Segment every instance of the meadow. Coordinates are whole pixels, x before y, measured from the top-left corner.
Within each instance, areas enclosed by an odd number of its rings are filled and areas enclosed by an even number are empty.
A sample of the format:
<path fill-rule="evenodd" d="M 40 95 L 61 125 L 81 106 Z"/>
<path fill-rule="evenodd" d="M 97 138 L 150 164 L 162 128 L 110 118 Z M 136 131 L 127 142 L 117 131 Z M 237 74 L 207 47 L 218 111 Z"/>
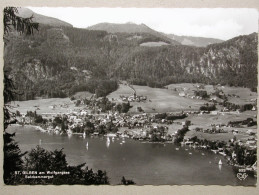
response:
<path fill-rule="evenodd" d="M 184 110 L 192 111 L 199 110 L 199 107 L 205 103 L 207 102 L 203 100 L 201 100 L 188 98 L 184 97 L 180 97 L 178 92 L 174 91 L 175 90 L 156 88 L 152 88 L 145 86 L 141 86 L 133 85 L 133 87 L 136 91 L 136 94 L 139 95 L 147 96 L 147 100 L 144 102 L 131 102 L 132 107 L 133 106 L 129 111 L 133 113 L 137 112 L 137 107 L 141 107 L 146 113 L 171 112 L 177 112 L 186 111 Z M 131 96 L 134 92 L 131 88 L 126 85 L 122 84 L 120 84 L 119 89 L 116 91 L 108 95 L 108 98 L 113 98 L 115 101 L 122 102 L 120 95 Z"/>

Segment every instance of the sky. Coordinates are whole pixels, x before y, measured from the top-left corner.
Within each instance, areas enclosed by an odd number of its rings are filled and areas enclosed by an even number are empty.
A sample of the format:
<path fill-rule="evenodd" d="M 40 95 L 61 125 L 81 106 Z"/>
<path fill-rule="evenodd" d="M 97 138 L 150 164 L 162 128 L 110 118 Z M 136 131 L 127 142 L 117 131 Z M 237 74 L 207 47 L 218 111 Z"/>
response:
<path fill-rule="evenodd" d="M 241 35 L 249 34 L 254 32 L 258 32 L 258 12 L 256 9 L 240 8 L 215 8 L 211 9 L 205 8 L 140 8 L 85 8 L 59 7 L 55 8 L 45 7 L 27 7 L 37 13 L 47 16 L 54 17 L 69 23 L 78 28 L 85 28 L 92 25 L 105 22 L 114 23 L 121 23 L 132 22 L 138 24 L 144 23 L 151 28 L 157 31 L 169 34 L 216 38 L 226 40 Z"/>

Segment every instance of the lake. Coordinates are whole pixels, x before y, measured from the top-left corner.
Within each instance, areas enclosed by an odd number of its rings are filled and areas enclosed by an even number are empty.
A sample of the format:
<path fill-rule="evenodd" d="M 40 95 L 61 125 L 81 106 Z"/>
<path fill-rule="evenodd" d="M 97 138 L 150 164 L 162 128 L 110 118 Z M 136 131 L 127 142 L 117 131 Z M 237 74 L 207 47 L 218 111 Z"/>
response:
<path fill-rule="evenodd" d="M 225 159 L 221 155 L 217 155 L 209 151 L 194 149 L 187 146 L 181 148 L 170 143 L 166 144 L 154 143 L 143 143 L 130 139 L 126 139 L 124 144 L 121 138 L 116 138 L 108 144 L 106 137 L 98 137 L 94 138 L 88 137 L 84 138 L 78 135 L 73 135 L 69 137 L 66 135 L 58 135 L 41 132 L 33 127 L 27 126 L 10 126 L 6 132 L 16 132 L 15 140 L 17 141 L 19 146 L 22 151 L 29 151 L 37 146 L 41 139 L 41 147 L 48 150 L 52 150 L 64 148 L 64 153 L 66 154 L 68 163 L 72 165 L 77 165 L 82 163 L 86 163 L 88 167 L 94 170 L 106 170 L 108 176 L 111 184 L 117 185 L 123 176 L 127 179 L 132 179 L 138 185 L 150 184 L 153 185 L 167 184 L 172 185 L 193 184 L 210 185 L 256 185 L 256 179 L 252 176 L 247 177 L 243 182 L 236 177 L 237 173 L 233 167 L 227 164 Z M 221 158 L 223 165 L 219 167 L 218 163 Z M 88 149 L 85 147 L 88 142 Z"/>

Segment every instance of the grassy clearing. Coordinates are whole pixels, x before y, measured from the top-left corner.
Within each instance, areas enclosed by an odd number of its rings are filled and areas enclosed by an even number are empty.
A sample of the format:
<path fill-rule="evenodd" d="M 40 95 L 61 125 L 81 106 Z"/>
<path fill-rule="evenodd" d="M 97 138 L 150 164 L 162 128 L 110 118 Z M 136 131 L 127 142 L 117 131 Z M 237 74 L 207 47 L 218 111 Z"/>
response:
<path fill-rule="evenodd" d="M 25 113 L 28 111 L 35 111 L 35 109 L 38 114 L 48 113 L 52 114 L 59 113 L 66 113 L 72 110 L 79 108 L 80 107 L 75 107 L 75 106 L 74 102 L 69 99 L 71 98 L 52 98 L 48 99 L 42 99 L 23 101 L 16 101 L 11 103 L 12 109 L 11 109 L 14 113 L 17 109 L 21 113 Z M 86 92 L 79 92 L 74 95 L 75 99 L 87 98 L 89 99 L 92 95 L 92 93 Z"/>
<path fill-rule="evenodd" d="M 11 103 L 12 108 L 12 112 L 13 111 L 19 110 L 21 113 L 25 113 L 28 111 L 35 111 L 40 114 L 45 113 L 67 113 L 70 109 L 74 109 L 75 107 L 74 103 L 68 98 L 52 98 L 48 99 L 40 99 L 36 100 L 20 101 L 16 101 Z M 52 107 L 55 106 L 55 108 Z M 66 105 L 68 106 L 63 106 Z"/>
<path fill-rule="evenodd" d="M 82 99 L 87 98 L 87 99 L 91 98 L 91 97 L 93 94 L 89 92 L 85 91 L 86 92 L 78 92 L 74 95 L 72 95 L 76 98 L 74 99 L 79 99 L 84 98 Z"/>
<path fill-rule="evenodd" d="M 236 87 L 232 87 L 224 86 L 226 87 L 221 87 L 223 91 L 226 95 L 234 95 L 232 94 L 239 96 L 240 98 L 233 97 L 229 97 L 228 96 L 229 102 L 237 104 L 242 104 L 253 103 L 256 98 L 257 100 L 257 93 L 253 92 L 248 88 Z"/>
<path fill-rule="evenodd" d="M 232 135 L 234 134 L 230 132 L 226 133 L 212 134 L 200 132 L 197 132 L 193 130 L 186 132 L 185 138 L 190 138 L 196 136 L 200 139 L 206 139 L 212 141 L 226 141 L 226 142 L 233 138 L 235 136 L 237 140 L 242 140 L 240 141 L 248 140 L 246 139 L 250 136 L 247 134 L 242 134 Z"/>
<path fill-rule="evenodd" d="M 120 95 L 128 96 L 133 95 L 133 90 L 125 84 L 120 84 L 118 89 L 115 91 L 111 93 L 107 96 L 109 99 L 113 99 L 112 98 L 116 100 L 114 101 L 122 102 L 122 101 L 120 97 Z"/>
<path fill-rule="evenodd" d="M 196 100 L 179 96 L 179 93 L 173 90 L 168 89 L 152 88 L 145 86 L 141 86 L 133 85 L 133 86 L 137 93 L 137 95 L 140 95 L 147 96 L 147 100 L 145 103 L 141 102 L 131 102 L 132 107 L 134 108 L 131 108 L 130 112 L 136 112 L 136 108 L 141 106 L 143 110 L 148 113 L 153 112 L 170 112 L 186 110 L 198 110 L 200 106 L 204 104 L 207 101 L 201 100 Z M 121 84 L 118 90 L 112 93 L 107 97 L 112 98 L 116 100 L 121 101 L 119 97 L 121 95 L 126 95 L 128 96 L 133 94 L 133 90 L 128 87 L 128 86 Z"/>
<path fill-rule="evenodd" d="M 169 45 L 170 44 L 160 41 L 158 42 L 147 42 L 140 44 L 140 46 L 153 47 L 157 47 L 165 45 Z"/>
<path fill-rule="evenodd" d="M 187 117 L 186 120 L 190 120 L 194 125 L 206 126 L 208 124 L 210 127 L 210 124 L 223 124 L 228 125 L 226 124 L 230 121 L 237 121 L 244 120 L 248 118 L 252 118 L 255 120 L 256 120 L 255 115 L 256 115 L 256 111 L 248 111 L 250 112 L 236 113 L 224 113 L 224 115 L 221 114 L 217 115 L 203 114 L 205 115 L 192 115 Z"/>
<path fill-rule="evenodd" d="M 228 96 L 229 102 L 237 104 L 243 104 L 254 103 L 254 100 L 257 99 L 257 93 L 253 92 L 248 88 L 238 87 L 220 86 L 216 86 L 217 89 L 221 90 Z M 195 89 L 196 90 L 206 90 L 208 94 L 211 94 L 215 92 L 213 85 L 204 85 L 204 89 L 200 89 L 197 87 L 201 85 L 200 84 L 182 83 L 180 84 L 172 84 L 167 86 L 169 90 L 173 90 L 174 92 L 176 89 L 176 93 L 181 92 L 185 92 L 183 93 L 188 94 L 193 97 Z M 240 96 L 238 97 L 234 97 L 233 95 Z"/>
<path fill-rule="evenodd" d="M 208 134 L 210 133 L 196 132 L 194 129 L 198 127 L 201 128 L 206 129 L 210 129 L 212 128 L 211 124 L 223 124 L 227 125 L 229 121 L 235 121 L 244 120 L 251 117 L 255 120 L 256 120 L 256 111 L 249 111 L 244 113 L 236 114 L 230 114 L 224 113 L 224 115 L 200 115 L 190 116 L 185 120 L 190 120 L 192 124 L 189 128 L 191 131 L 187 132 L 186 137 L 186 138 L 191 137 L 197 136 L 198 138 L 210 140 L 228 141 L 228 140 L 233 138 L 234 136 L 232 132 L 235 129 L 239 131 L 239 134 L 236 135 L 236 138 L 242 140 L 246 140 L 249 136 L 246 132 L 247 130 L 251 130 L 253 132 L 257 132 L 257 128 L 256 126 L 244 128 L 222 127 L 220 127 L 229 133 Z"/>

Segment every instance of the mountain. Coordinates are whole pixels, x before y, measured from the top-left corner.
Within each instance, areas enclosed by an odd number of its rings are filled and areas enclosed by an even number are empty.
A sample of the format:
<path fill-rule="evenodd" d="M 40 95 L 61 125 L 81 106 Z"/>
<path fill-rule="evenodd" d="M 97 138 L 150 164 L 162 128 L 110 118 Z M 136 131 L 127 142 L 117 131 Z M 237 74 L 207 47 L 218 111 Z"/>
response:
<path fill-rule="evenodd" d="M 40 24 L 48 25 L 58 27 L 64 26 L 68 27 L 72 27 L 72 25 L 68 23 L 55 18 L 50 17 L 38 14 L 27 8 L 18 8 L 18 15 L 21 17 L 25 18 L 33 16 L 33 22 L 36 22 Z"/>
<path fill-rule="evenodd" d="M 24 94 L 15 98 L 22 100 L 34 99 L 36 97 L 64 97 L 69 96 L 78 91 L 88 91 L 99 94 L 97 96 L 104 96 L 117 89 L 118 86 L 115 80 L 126 80 L 131 83 L 141 85 L 147 85 L 151 87 L 162 87 L 169 84 L 185 82 L 242 86 L 252 88 L 257 87 L 257 66 L 258 62 L 257 47 L 258 44 L 257 33 L 236 37 L 227 41 L 220 43 L 211 44 L 205 47 L 197 47 L 186 45 L 177 45 L 171 44 L 156 46 L 151 45 L 147 46 L 141 43 L 145 43 L 167 41 L 162 37 L 157 37 L 156 32 L 152 34 L 147 32 L 149 28 L 144 25 L 139 25 L 129 24 L 129 26 L 140 26 L 140 29 L 146 29 L 145 32 L 136 31 L 126 32 L 106 31 L 103 28 L 94 30 L 74 28 L 70 26 L 59 26 L 43 25 L 40 23 L 40 30 L 35 32 L 32 36 L 20 35 L 17 33 L 9 33 L 5 44 L 4 61 L 4 70 L 9 72 L 13 77 L 17 91 Z"/>
<path fill-rule="evenodd" d="M 167 34 L 166 36 L 182 44 L 183 45 L 187 45 L 201 47 L 205 47 L 211 44 L 219 43 L 223 42 L 223 40 L 211 38 L 198 37 L 186 36 L 179 36 L 172 34 Z"/>
<path fill-rule="evenodd" d="M 253 88 L 257 86 L 257 71 L 258 57 L 257 50 L 258 38 L 257 32 L 249 35 L 239 36 L 224 42 L 215 44 L 208 45 L 207 47 L 196 47 L 179 45 L 175 46 L 167 46 L 156 48 L 141 48 L 130 54 L 115 68 L 114 73 L 116 76 L 125 80 L 130 80 L 133 84 L 147 85 L 154 87 L 161 87 L 171 83 L 176 83 L 187 82 L 194 83 L 199 82 L 203 83 L 218 84 L 234 86 L 241 86 Z"/>
<path fill-rule="evenodd" d="M 152 29 L 146 25 L 144 24 L 138 24 L 140 25 L 133 23 L 129 22 L 127 23 L 122 24 L 108 23 L 101 23 L 91 26 L 86 29 L 91 30 L 100 30 L 105 31 L 109 33 L 132 33 L 130 34 L 137 33 L 147 33 L 163 39 L 170 43 L 174 45 L 179 45 L 180 43 L 164 35 L 163 34 Z"/>
<path fill-rule="evenodd" d="M 129 22 L 127 23 L 122 24 L 108 23 L 101 23 L 91 26 L 86 29 L 91 30 L 101 30 L 106 31 L 109 33 L 148 33 L 153 35 L 164 39 L 176 45 L 182 44 L 183 45 L 187 45 L 199 47 L 205 47 L 210 44 L 219 43 L 223 42 L 223 40 L 211 38 L 196 37 L 188 36 L 179 36 L 172 34 L 167 34 L 160 32 L 154 30 L 144 24 L 138 24 L 140 25 L 133 23 Z"/>

